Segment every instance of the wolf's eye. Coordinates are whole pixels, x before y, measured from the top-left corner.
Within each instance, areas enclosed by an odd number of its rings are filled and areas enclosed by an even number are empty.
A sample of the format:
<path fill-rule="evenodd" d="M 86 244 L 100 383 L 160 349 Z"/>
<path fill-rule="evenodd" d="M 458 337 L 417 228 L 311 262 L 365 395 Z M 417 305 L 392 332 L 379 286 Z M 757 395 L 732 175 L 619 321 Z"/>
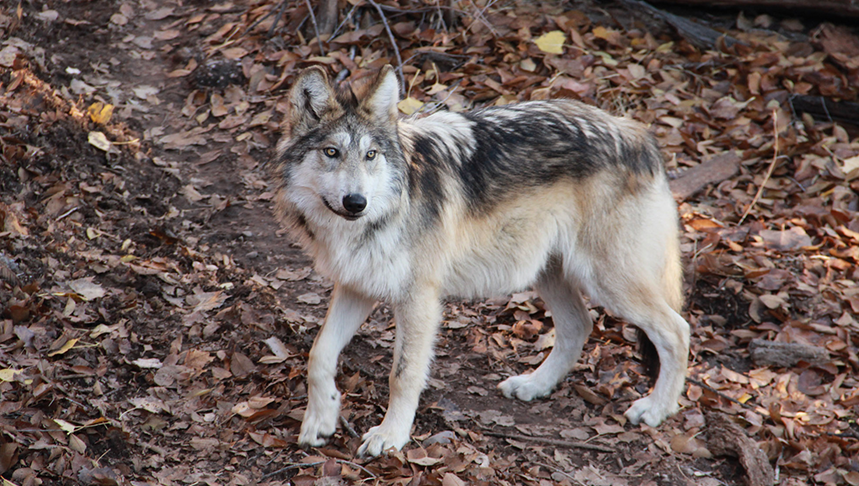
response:
<path fill-rule="evenodd" d="M 376 150 L 371 150 L 367 152 L 366 155 L 367 160 L 372 160 L 376 157 L 377 153 Z"/>
<path fill-rule="evenodd" d="M 330 158 L 334 158 L 338 156 L 339 155 L 339 151 L 335 148 L 332 147 L 328 147 L 323 149 L 323 151 L 326 156 Z"/>

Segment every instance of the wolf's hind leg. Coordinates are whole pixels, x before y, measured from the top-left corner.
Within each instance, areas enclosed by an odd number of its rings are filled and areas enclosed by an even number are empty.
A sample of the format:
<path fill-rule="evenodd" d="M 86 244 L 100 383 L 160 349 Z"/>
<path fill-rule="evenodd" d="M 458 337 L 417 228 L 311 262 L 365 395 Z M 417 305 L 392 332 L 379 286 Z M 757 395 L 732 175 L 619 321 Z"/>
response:
<path fill-rule="evenodd" d="M 335 376 L 339 354 L 368 316 L 374 305 L 375 301 L 339 285 L 335 285 L 330 306 L 324 323 L 316 338 L 309 355 L 308 368 L 308 404 L 303 418 L 298 441 L 301 446 L 317 447 L 326 443 L 326 439 L 334 433 L 338 422 L 340 407 L 340 394 L 335 385 Z"/>
<path fill-rule="evenodd" d="M 656 348 L 660 363 L 660 371 L 651 394 L 636 401 L 624 414 L 632 423 L 636 424 L 642 421 L 653 427 L 657 426 L 666 418 L 672 415 L 679 409 L 678 400 L 682 392 L 686 376 L 690 334 L 689 324 L 674 310 L 666 303 L 658 300 L 645 312 L 638 312 L 624 316 L 644 331 Z"/>
<path fill-rule="evenodd" d="M 585 305 L 577 285 L 572 281 L 564 277 L 560 265 L 554 265 L 544 273 L 536 285 L 536 289 L 552 313 L 556 335 L 556 342 L 549 356 L 534 372 L 511 377 L 497 385 L 505 396 L 518 398 L 525 401 L 550 394 L 553 389 L 577 363 L 585 343 L 593 328 L 593 323 Z"/>

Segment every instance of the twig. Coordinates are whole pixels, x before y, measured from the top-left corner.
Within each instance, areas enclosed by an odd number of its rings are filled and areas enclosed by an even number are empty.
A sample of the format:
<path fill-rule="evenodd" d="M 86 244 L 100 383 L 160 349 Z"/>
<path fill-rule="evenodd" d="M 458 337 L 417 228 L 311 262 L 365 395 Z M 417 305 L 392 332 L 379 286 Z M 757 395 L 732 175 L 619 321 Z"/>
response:
<path fill-rule="evenodd" d="M 311 467 L 323 464 L 327 461 L 316 461 L 318 462 L 300 463 L 294 463 L 279 469 L 266 474 L 259 481 L 264 481 L 289 470 L 304 467 Z M 335 461 L 340 464 L 346 464 L 364 471 L 372 479 L 377 479 L 377 476 L 359 464 L 346 460 L 335 458 Z"/>
<path fill-rule="evenodd" d="M 317 42 L 319 46 L 321 55 L 326 56 L 327 55 L 321 40 L 318 28 L 317 22 L 313 8 L 309 0 L 304 0 L 309 10 L 309 13 L 314 30 L 316 36 Z"/>
<path fill-rule="evenodd" d="M 535 437 L 516 434 L 510 434 L 488 431 L 484 431 L 483 434 L 494 437 L 516 440 L 523 440 L 534 441 L 556 446 L 592 450 L 600 452 L 611 453 L 615 452 L 615 450 L 610 448 L 597 445 L 580 442 L 563 440 L 546 437 Z"/>
<path fill-rule="evenodd" d="M 374 0 L 367 0 L 377 11 L 385 28 L 396 57 L 398 65 L 396 70 L 400 83 L 401 96 L 405 94 L 405 82 L 403 72 L 403 63 L 401 55 L 394 36 L 392 32 L 382 9 Z"/>
<path fill-rule="evenodd" d="M 341 426 L 347 431 L 350 436 L 354 438 L 358 438 L 360 436 L 359 435 L 347 420 L 341 415 L 339 418 Z"/>
<path fill-rule="evenodd" d="M 755 410 L 755 408 L 747 404 L 728 396 L 714 388 L 700 381 L 690 377 L 687 380 L 687 381 L 700 387 L 704 388 L 713 393 L 724 399 L 750 410 Z"/>
<path fill-rule="evenodd" d="M 370 476 L 371 479 L 377 479 L 377 476 L 373 473 L 367 469 L 365 467 L 353 462 L 345 460 L 340 459 L 336 459 L 337 462 L 342 464 L 346 464 L 360 469 Z"/>
<path fill-rule="evenodd" d="M 737 224 L 737 226 L 741 225 L 760 198 L 765 186 L 771 175 L 779 158 L 778 153 L 779 149 L 778 138 L 778 120 L 777 111 L 773 109 L 773 116 L 774 148 L 773 158 L 765 175 L 764 179 L 752 201 Z"/>
<path fill-rule="evenodd" d="M 346 15 L 343 20 L 337 27 L 328 39 L 333 39 L 339 34 L 340 30 L 350 19 L 356 9 L 357 9 L 358 5 L 353 5 L 352 7 Z"/>
<path fill-rule="evenodd" d="M 270 478 L 278 475 L 289 470 L 304 467 L 310 467 L 325 463 L 325 461 L 316 461 L 318 462 L 302 463 L 294 463 L 279 469 L 266 474 L 259 481 L 264 481 Z"/>
<path fill-rule="evenodd" d="M 286 9 L 287 1 L 283 0 L 278 10 L 268 34 L 269 39 L 273 36 L 277 26 Z M 312 9 L 311 12 L 312 15 Z"/>

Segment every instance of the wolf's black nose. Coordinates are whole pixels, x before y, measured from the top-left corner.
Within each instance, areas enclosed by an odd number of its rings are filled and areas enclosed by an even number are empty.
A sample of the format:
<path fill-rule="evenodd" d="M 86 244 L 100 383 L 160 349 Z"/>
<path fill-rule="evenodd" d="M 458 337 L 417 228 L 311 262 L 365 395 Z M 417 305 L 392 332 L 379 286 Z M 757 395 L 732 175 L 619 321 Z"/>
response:
<path fill-rule="evenodd" d="M 359 213 L 365 209 L 367 205 L 366 198 L 359 194 L 349 194 L 343 197 L 343 205 L 345 209 L 351 213 L 355 214 Z"/>

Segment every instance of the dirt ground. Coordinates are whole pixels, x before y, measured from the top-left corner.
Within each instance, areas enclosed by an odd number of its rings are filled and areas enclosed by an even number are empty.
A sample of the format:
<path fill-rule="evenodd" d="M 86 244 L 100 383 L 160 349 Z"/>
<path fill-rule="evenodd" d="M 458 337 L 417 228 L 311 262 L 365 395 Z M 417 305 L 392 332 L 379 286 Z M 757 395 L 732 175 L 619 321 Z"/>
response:
<path fill-rule="evenodd" d="M 355 457 L 360 435 L 384 416 L 394 330 L 390 311 L 381 303 L 342 356 L 338 384 L 344 395 L 341 427 L 327 447 L 305 451 L 295 444 L 306 401 L 304 374 L 307 352 L 323 319 L 331 285 L 273 221 L 268 173 L 285 107 L 285 91 L 299 67 L 320 63 L 336 75 L 356 52 L 373 62 L 350 69 L 354 75 L 379 63 L 381 24 L 324 54 L 296 40 L 307 16 L 301 2 L 286 2 L 279 18 L 280 2 L 164 0 L 66 2 L 34 0 L 0 5 L 0 325 L 0 470 L 5 484 L 214 484 L 411 484 L 732 485 L 754 480 L 749 456 L 756 455 L 781 484 L 859 484 L 856 373 L 859 237 L 856 127 L 794 115 L 807 125 L 782 141 L 801 147 L 773 171 L 770 105 L 717 106 L 709 111 L 716 123 L 685 116 L 697 129 L 723 133 L 742 154 L 734 172 L 681 199 L 688 318 L 695 326 L 688 387 L 679 414 L 657 429 L 627 424 L 621 413 L 650 386 L 637 359 L 634 329 L 597 307 L 592 310 L 597 323 L 580 365 L 549 399 L 526 403 L 504 399 L 494 386 L 502 379 L 538 365 L 552 346 L 552 325 L 541 300 L 530 292 L 484 301 L 447 303 L 431 381 L 421 400 L 411 442 L 402 452 L 372 460 Z M 639 119 L 668 127 L 657 133 L 672 169 L 682 174 L 695 150 L 729 143 L 674 131 L 674 111 L 661 118 L 637 88 L 621 96 Z M 563 16 L 606 48 L 586 62 L 607 63 L 621 41 L 598 29 L 604 24 L 620 31 L 614 12 L 582 4 L 549 5 L 538 27 L 549 31 Z M 855 100 L 856 67 L 844 67 L 822 42 L 794 55 L 837 65 L 841 81 L 806 76 L 807 92 Z M 825 350 L 826 360 L 778 365 L 752 362 L 748 345 L 754 339 L 791 342 Z M 523 34 L 519 25 L 494 33 L 474 20 L 471 41 L 492 33 L 501 51 Z M 543 15 L 538 7 L 513 3 L 473 10 L 473 15 Z M 568 82 L 560 93 L 597 101 L 608 96 Z M 692 47 L 678 40 L 675 54 L 692 63 L 711 62 Z M 731 112 L 766 129 L 732 133 Z M 734 80 L 713 73 L 708 91 L 726 93 Z M 739 218 L 761 184 L 768 188 L 747 220 Z M 806 43 L 816 24 L 777 40 Z M 421 26 L 427 13 L 414 6 L 404 18 Z M 655 38 L 630 28 L 641 49 Z M 476 88 L 469 93 L 484 104 L 495 100 Z M 719 443 L 720 426 L 738 437 Z M 435 58 L 439 64 L 461 59 L 448 54 Z M 493 96 L 517 96 L 502 86 Z M 823 154 L 813 161 L 800 154 Z"/>

